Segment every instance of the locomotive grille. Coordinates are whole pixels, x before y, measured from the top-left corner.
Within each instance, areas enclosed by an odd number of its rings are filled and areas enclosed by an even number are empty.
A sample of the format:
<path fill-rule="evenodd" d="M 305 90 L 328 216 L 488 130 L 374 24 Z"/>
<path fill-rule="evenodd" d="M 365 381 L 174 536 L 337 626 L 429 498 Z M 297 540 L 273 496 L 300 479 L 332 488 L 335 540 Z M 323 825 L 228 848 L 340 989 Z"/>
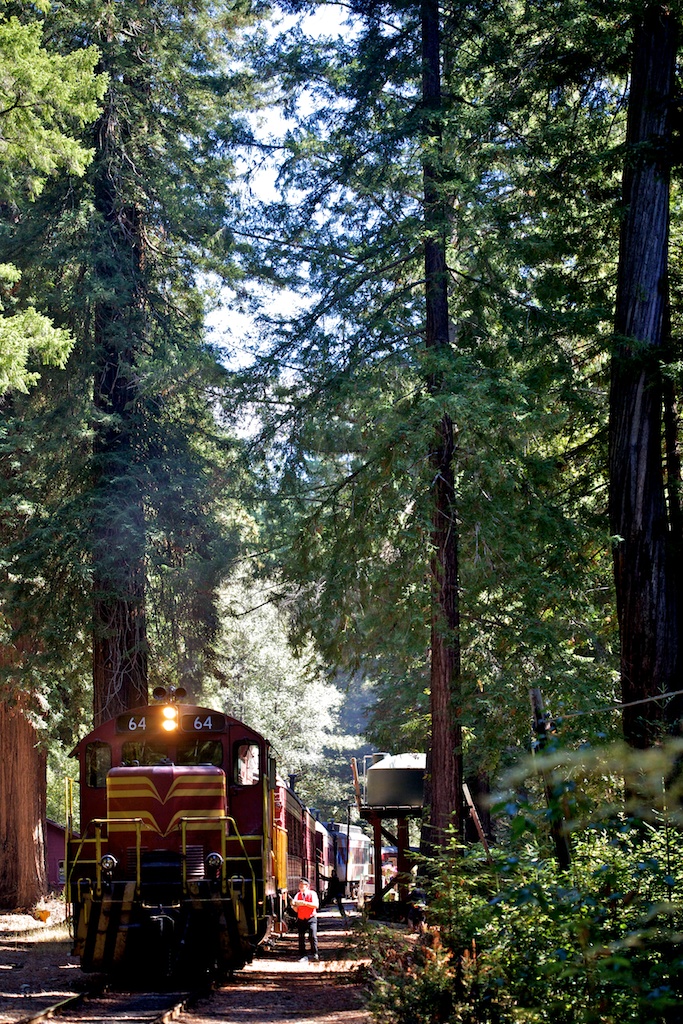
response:
<path fill-rule="evenodd" d="M 186 867 L 187 879 L 192 881 L 204 878 L 204 850 L 202 845 L 187 845 Z M 136 868 L 136 851 L 135 847 L 129 847 L 126 851 L 126 871 L 127 877 L 135 878 Z M 146 848 L 142 847 L 141 855 L 146 852 Z"/>
<path fill-rule="evenodd" d="M 136 847 L 130 847 L 126 849 L 126 864 L 125 862 L 126 877 L 131 878 L 135 878 L 137 861 L 136 854 Z M 141 847 L 141 857 L 147 849 L 147 847 Z"/>
<path fill-rule="evenodd" d="M 204 853 L 203 846 L 199 845 L 188 845 L 186 849 L 186 871 L 188 880 L 197 880 L 204 878 Z"/>

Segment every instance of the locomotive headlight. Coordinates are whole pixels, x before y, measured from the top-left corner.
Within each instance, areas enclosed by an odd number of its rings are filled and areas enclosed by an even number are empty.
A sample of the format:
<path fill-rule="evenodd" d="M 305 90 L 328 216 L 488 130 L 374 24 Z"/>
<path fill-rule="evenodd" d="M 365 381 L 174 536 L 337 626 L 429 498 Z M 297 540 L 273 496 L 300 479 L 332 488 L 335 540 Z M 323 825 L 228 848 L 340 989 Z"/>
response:
<path fill-rule="evenodd" d="M 165 706 L 162 711 L 163 720 L 162 723 L 162 728 L 167 731 L 172 731 L 178 728 L 178 711 L 176 707 L 170 706 Z"/>
<path fill-rule="evenodd" d="M 220 853 L 214 852 L 210 852 L 206 858 L 206 866 L 212 870 L 220 869 L 223 863 L 223 859 Z"/>
<path fill-rule="evenodd" d="M 105 873 L 109 873 L 113 872 L 116 867 L 118 862 L 114 856 L 110 854 L 106 854 L 102 856 L 100 863 L 102 869 Z"/>

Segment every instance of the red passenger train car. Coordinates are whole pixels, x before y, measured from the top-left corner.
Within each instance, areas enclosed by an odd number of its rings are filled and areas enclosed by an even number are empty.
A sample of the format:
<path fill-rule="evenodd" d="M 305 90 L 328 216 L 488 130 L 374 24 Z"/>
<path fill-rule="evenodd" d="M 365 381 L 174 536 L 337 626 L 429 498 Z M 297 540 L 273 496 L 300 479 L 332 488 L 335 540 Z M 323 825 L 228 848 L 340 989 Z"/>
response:
<path fill-rule="evenodd" d="M 282 869 L 282 851 L 287 849 L 287 835 L 276 811 L 276 772 L 269 741 L 240 721 L 217 711 L 182 703 L 186 691 L 156 689 L 154 704 L 135 708 L 99 726 L 79 742 L 73 753 L 80 763 L 80 836 L 71 815 L 68 826 L 66 880 L 74 927 L 74 951 L 86 971 L 132 971 L 137 967 L 167 976 L 180 971 L 226 973 L 250 961 L 257 946 L 284 915 L 287 881 Z"/>
<path fill-rule="evenodd" d="M 294 792 L 280 780 L 277 789 L 276 804 L 279 814 L 278 823 L 285 833 L 287 842 L 285 867 L 286 888 L 289 893 L 295 893 L 298 888 L 299 879 L 303 877 L 308 878 L 312 888 L 320 890 L 321 876 L 317 852 L 316 835 L 316 819 Z"/>
<path fill-rule="evenodd" d="M 296 893 L 300 877 L 308 878 L 312 888 L 316 889 L 321 899 L 324 900 L 332 871 L 335 866 L 335 844 L 327 826 L 321 822 L 288 786 L 279 780 L 275 801 L 277 821 L 286 834 L 287 844 L 286 860 L 283 865 L 287 891 L 291 894 Z"/>

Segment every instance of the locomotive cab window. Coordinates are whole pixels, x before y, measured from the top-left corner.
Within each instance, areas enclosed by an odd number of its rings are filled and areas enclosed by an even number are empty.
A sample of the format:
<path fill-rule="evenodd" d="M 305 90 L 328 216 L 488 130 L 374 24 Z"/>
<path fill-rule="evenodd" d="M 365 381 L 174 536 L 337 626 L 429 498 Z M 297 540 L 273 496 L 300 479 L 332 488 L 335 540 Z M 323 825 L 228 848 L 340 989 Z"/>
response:
<path fill-rule="evenodd" d="M 110 745 L 101 741 L 96 741 L 87 745 L 85 756 L 85 774 L 87 786 L 91 788 L 105 788 L 107 775 L 112 766 L 112 753 Z"/>
<path fill-rule="evenodd" d="M 172 763 L 169 757 L 169 749 L 167 744 L 139 741 L 126 741 L 122 746 L 122 766 L 127 767 L 140 765 L 147 766 L 154 766 Z"/>
<path fill-rule="evenodd" d="M 246 741 L 235 743 L 234 752 L 234 781 L 237 785 L 250 786 L 257 784 L 260 780 L 260 753 L 258 743 Z"/>
<path fill-rule="evenodd" d="M 223 764 L 223 750 L 221 741 L 216 739 L 198 739 L 178 746 L 177 755 L 177 764 L 186 766 L 197 765 L 211 765 L 221 768 Z"/>

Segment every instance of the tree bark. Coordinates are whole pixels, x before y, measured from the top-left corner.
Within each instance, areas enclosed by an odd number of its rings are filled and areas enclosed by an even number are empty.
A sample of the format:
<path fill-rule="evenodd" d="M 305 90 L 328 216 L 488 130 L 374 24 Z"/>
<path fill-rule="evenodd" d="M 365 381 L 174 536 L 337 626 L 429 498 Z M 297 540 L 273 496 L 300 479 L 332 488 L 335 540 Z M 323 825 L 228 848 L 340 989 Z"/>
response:
<path fill-rule="evenodd" d="M 454 430 L 450 416 L 445 411 L 437 427 L 431 459 L 433 482 L 431 664 L 430 682 L 431 746 L 428 759 L 431 839 L 432 846 L 442 844 L 449 825 L 462 836 L 462 780 L 459 606 L 459 557 L 453 460 L 455 451 Z M 440 192 L 437 160 L 441 136 L 439 116 L 441 107 L 440 30 L 438 3 L 433 0 L 422 0 L 423 103 L 425 114 L 425 138 L 437 140 L 437 156 L 431 155 L 430 142 L 426 143 L 423 170 L 424 192 L 426 307 L 426 348 L 433 365 L 430 369 L 429 388 L 435 396 L 443 389 L 443 354 L 449 351 L 449 328 L 446 253 L 446 215 Z"/>
<path fill-rule="evenodd" d="M 144 337 L 143 301 L 140 292 L 143 244 L 139 212 L 129 198 L 117 170 L 122 160 L 120 130 L 114 99 L 110 97 L 96 130 L 95 207 L 101 223 L 103 241 L 95 262 L 101 297 L 95 308 L 95 369 L 94 402 L 97 413 L 94 432 L 95 494 L 93 532 L 93 654 L 94 720 L 96 725 L 131 707 L 147 702 L 148 678 L 145 595 L 145 523 L 141 486 L 137 473 L 134 435 L 139 414 L 137 356 Z"/>
<path fill-rule="evenodd" d="M 680 689 L 680 536 L 673 534 L 665 485 L 661 362 L 667 358 L 668 248 L 671 123 L 678 31 L 676 20 L 665 6 L 649 5 L 635 29 L 627 130 L 626 164 L 623 179 L 624 216 L 621 229 L 615 325 L 616 338 L 611 367 L 609 485 L 610 526 L 614 539 L 614 566 L 618 617 L 621 639 L 621 685 L 624 704 Z M 683 703 L 679 697 L 623 708 L 624 738 L 637 749 L 651 745 L 664 729 L 676 727 L 683 712 Z"/>
<path fill-rule="evenodd" d="M 36 732 L 19 707 L 0 702 L 0 836 L 0 907 L 11 909 L 33 907 L 47 892 L 46 844 L 45 835 L 46 803 L 46 752 L 39 744 Z"/>

